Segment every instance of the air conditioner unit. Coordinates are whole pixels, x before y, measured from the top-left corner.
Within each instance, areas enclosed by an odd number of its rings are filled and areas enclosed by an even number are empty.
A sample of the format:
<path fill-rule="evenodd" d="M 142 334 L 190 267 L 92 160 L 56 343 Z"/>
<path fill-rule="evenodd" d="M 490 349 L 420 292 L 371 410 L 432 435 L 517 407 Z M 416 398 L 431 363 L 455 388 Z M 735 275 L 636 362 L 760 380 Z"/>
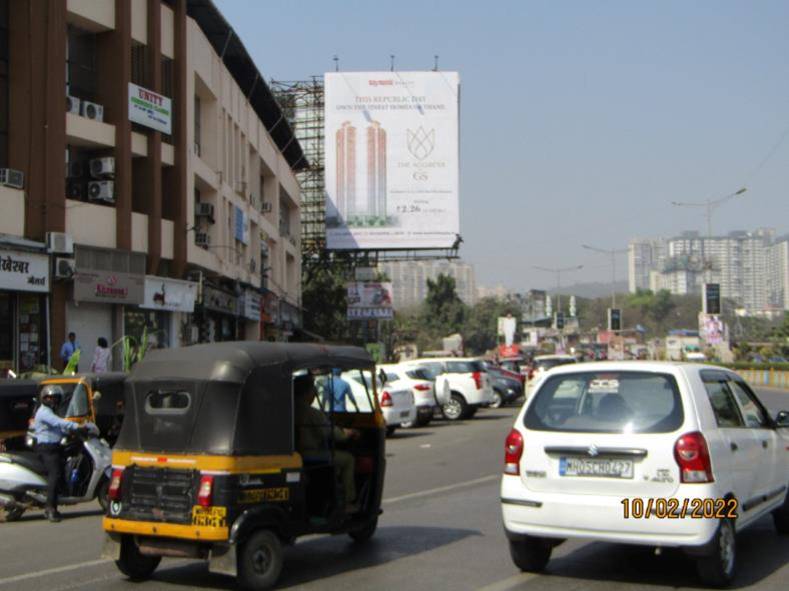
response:
<path fill-rule="evenodd" d="M 94 120 L 99 121 L 103 121 L 103 106 L 99 104 L 83 100 L 82 99 L 80 107 L 80 114 L 84 117 Z"/>
<path fill-rule="evenodd" d="M 66 186 L 66 194 L 67 198 L 72 199 L 80 199 L 80 200 L 85 198 L 85 190 L 86 186 L 84 182 L 80 180 L 74 179 L 68 179 Z"/>
<path fill-rule="evenodd" d="M 114 182 L 109 180 L 102 180 L 98 181 L 92 181 L 88 183 L 88 199 L 91 201 L 98 201 L 110 203 L 114 203 Z"/>
<path fill-rule="evenodd" d="M 46 237 L 47 249 L 48 253 L 61 254 L 73 254 L 74 250 L 74 245 L 72 237 L 68 234 L 59 232 L 47 232 Z"/>
<path fill-rule="evenodd" d="M 202 217 L 208 217 L 213 224 L 214 218 L 214 204 L 201 202 L 195 205 L 195 216 Z"/>
<path fill-rule="evenodd" d="M 196 232 L 195 237 L 195 245 L 206 248 L 210 245 L 210 237 L 208 233 L 202 232 Z"/>
<path fill-rule="evenodd" d="M 67 178 L 79 178 L 83 177 L 84 173 L 84 169 L 83 162 L 79 161 L 75 161 L 71 162 L 68 162 L 66 166 L 67 168 Z"/>
<path fill-rule="evenodd" d="M 71 279 L 75 272 L 75 260 L 70 258 L 56 258 L 55 263 L 54 276 L 58 279 Z"/>
<path fill-rule="evenodd" d="M 4 185 L 10 187 L 18 189 L 24 189 L 24 173 L 18 170 L 9 168 L 0 168 L 0 185 Z"/>
<path fill-rule="evenodd" d="M 90 168 L 90 175 L 94 178 L 110 178 L 114 176 L 115 172 L 115 159 L 112 157 L 104 157 L 90 160 L 89 166 Z"/>
<path fill-rule="evenodd" d="M 67 95 L 66 98 L 66 109 L 67 113 L 71 113 L 77 115 L 81 115 L 81 100 L 75 97 Z"/>

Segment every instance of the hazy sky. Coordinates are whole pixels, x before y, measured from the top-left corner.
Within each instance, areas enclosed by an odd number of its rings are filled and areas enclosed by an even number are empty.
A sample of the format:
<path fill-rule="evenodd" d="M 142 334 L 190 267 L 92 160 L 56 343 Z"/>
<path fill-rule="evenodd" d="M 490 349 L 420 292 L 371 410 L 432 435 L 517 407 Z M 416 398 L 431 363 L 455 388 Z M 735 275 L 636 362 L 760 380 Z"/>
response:
<path fill-rule="evenodd" d="M 334 69 L 332 56 L 339 55 L 341 70 L 388 70 L 391 53 L 399 70 L 432 69 L 434 54 L 440 54 L 439 68 L 461 72 L 461 256 L 475 265 L 479 284 L 502 284 L 519 290 L 553 285 L 553 277 L 532 269 L 533 265 L 552 267 L 585 264 L 585 269 L 562 282 L 610 280 L 610 267 L 603 256 L 581 250 L 582 242 L 605 248 L 624 248 L 631 237 L 669 235 L 685 229 L 705 229 L 702 211 L 674 209 L 670 201 L 700 201 L 748 187 L 746 195 L 720 209 L 712 220 L 715 233 L 769 226 L 783 233 L 789 231 L 789 136 L 760 168 L 761 164 L 789 128 L 789 1 L 666 1 L 488 2 L 401 0 L 397 2 L 258 0 L 217 0 L 218 7 L 235 28 L 266 79 L 297 80 Z M 626 279 L 625 257 L 619 257 L 619 280 Z"/>

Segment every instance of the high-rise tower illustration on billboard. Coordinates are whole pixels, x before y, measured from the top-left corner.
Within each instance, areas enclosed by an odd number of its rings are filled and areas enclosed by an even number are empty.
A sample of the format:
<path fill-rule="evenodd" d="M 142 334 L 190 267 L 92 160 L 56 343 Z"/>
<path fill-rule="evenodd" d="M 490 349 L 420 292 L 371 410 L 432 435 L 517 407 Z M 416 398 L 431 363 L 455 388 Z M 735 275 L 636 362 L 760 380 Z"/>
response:
<path fill-rule="evenodd" d="M 336 133 L 336 204 L 339 216 L 343 221 L 354 215 L 356 207 L 356 128 L 348 121 L 344 121 Z"/>
<path fill-rule="evenodd" d="M 385 221 L 387 216 L 387 205 L 386 201 L 387 193 L 387 136 L 386 132 L 377 121 L 373 121 L 367 128 L 367 215 L 371 217 L 373 222 Z"/>

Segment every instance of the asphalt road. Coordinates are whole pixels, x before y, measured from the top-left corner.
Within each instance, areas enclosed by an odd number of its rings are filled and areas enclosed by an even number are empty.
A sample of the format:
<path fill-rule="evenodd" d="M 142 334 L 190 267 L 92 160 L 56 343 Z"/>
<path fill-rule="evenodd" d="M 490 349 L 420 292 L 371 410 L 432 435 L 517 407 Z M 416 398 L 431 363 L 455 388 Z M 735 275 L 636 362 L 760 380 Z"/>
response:
<path fill-rule="evenodd" d="M 483 411 L 473 420 L 460 424 L 437 423 L 425 429 L 399 432 L 387 445 L 388 464 L 384 509 L 377 534 L 365 547 L 355 548 L 345 536 L 307 538 L 288 549 L 279 588 L 310 589 L 399 589 L 507 591 L 511 589 L 558 590 L 618 590 L 698 587 L 693 563 L 678 552 L 668 551 L 657 557 L 648 549 L 601 543 L 568 542 L 557 548 L 544 575 L 522 574 L 512 565 L 501 527 L 498 486 L 503 444 L 516 408 Z M 66 511 L 67 517 L 61 524 L 48 524 L 38 512 L 25 516 L 20 522 L 0 525 L 0 590 L 61 590 L 138 589 L 142 590 L 234 589 L 233 579 L 209 574 L 203 564 L 183 561 L 164 561 L 152 580 L 138 586 L 123 580 L 112 563 L 99 559 L 101 539 L 99 510 L 97 505 Z M 769 518 L 739 536 L 740 570 L 734 589 L 785 590 L 789 579 L 789 538 L 777 536 Z M 760 395 L 773 412 L 789 406 L 789 393 L 761 389 Z"/>

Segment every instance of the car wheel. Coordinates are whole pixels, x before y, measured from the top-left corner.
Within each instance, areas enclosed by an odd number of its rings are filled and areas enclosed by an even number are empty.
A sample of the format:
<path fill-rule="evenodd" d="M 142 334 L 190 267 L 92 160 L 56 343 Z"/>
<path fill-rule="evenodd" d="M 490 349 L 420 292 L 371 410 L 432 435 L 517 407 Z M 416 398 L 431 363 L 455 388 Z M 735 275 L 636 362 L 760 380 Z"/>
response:
<path fill-rule="evenodd" d="M 502 394 L 498 391 L 494 389 L 493 399 L 491 403 L 489 404 L 489 408 L 493 408 L 496 409 L 501 407 L 503 403 L 503 399 Z"/>
<path fill-rule="evenodd" d="M 368 524 L 362 527 L 348 531 L 348 534 L 355 543 L 362 543 L 368 541 L 374 534 L 377 528 L 377 516 Z"/>
<path fill-rule="evenodd" d="M 552 551 L 552 546 L 541 539 L 529 537 L 529 538 L 518 540 L 510 540 L 509 544 L 511 557 L 514 563 L 521 571 L 528 572 L 539 572 L 543 570 L 549 561 Z"/>
<path fill-rule="evenodd" d="M 788 493 L 782 506 L 772 512 L 775 527 L 778 533 L 785 535 L 789 534 L 789 493 Z"/>
<path fill-rule="evenodd" d="M 257 591 L 272 588 L 278 580 L 283 564 L 283 548 L 278 536 L 270 530 L 260 530 L 253 534 L 242 546 L 238 559 L 238 581 L 241 588 L 248 591 Z"/>
<path fill-rule="evenodd" d="M 154 556 L 145 556 L 141 554 L 137 545 L 133 537 L 129 536 L 124 536 L 121 542 L 121 552 L 120 559 L 116 561 L 117 568 L 132 581 L 143 581 L 149 579 L 160 563 L 162 557 Z"/>
<path fill-rule="evenodd" d="M 387 426 L 386 429 L 386 436 L 388 437 L 392 436 L 395 432 L 397 428 L 396 426 Z"/>
<path fill-rule="evenodd" d="M 457 393 L 452 393 L 449 401 L 442 408 L 444 416 L 447 420 L 454 421 L 460 420 L 466 416 L 468 406 L 463 396 Z"/>
<path fill-rule="evenodd" d="M 10 507 L 5 506 L 0 507 L 0 523 L 14 522 L 20 519 L 26 510 L 24 506 L 15 505 Z"/>
<path fill-rule="evenodd" d="M 713 548 L 711 555 L 697 559 L 697 572 L 703 583 L 716 587 L 724 587 L 731 583 L 735 575 L 736 569 L 736 534 L 733 520 L 726 519 L 721 521 L 712 543 Z"/>

